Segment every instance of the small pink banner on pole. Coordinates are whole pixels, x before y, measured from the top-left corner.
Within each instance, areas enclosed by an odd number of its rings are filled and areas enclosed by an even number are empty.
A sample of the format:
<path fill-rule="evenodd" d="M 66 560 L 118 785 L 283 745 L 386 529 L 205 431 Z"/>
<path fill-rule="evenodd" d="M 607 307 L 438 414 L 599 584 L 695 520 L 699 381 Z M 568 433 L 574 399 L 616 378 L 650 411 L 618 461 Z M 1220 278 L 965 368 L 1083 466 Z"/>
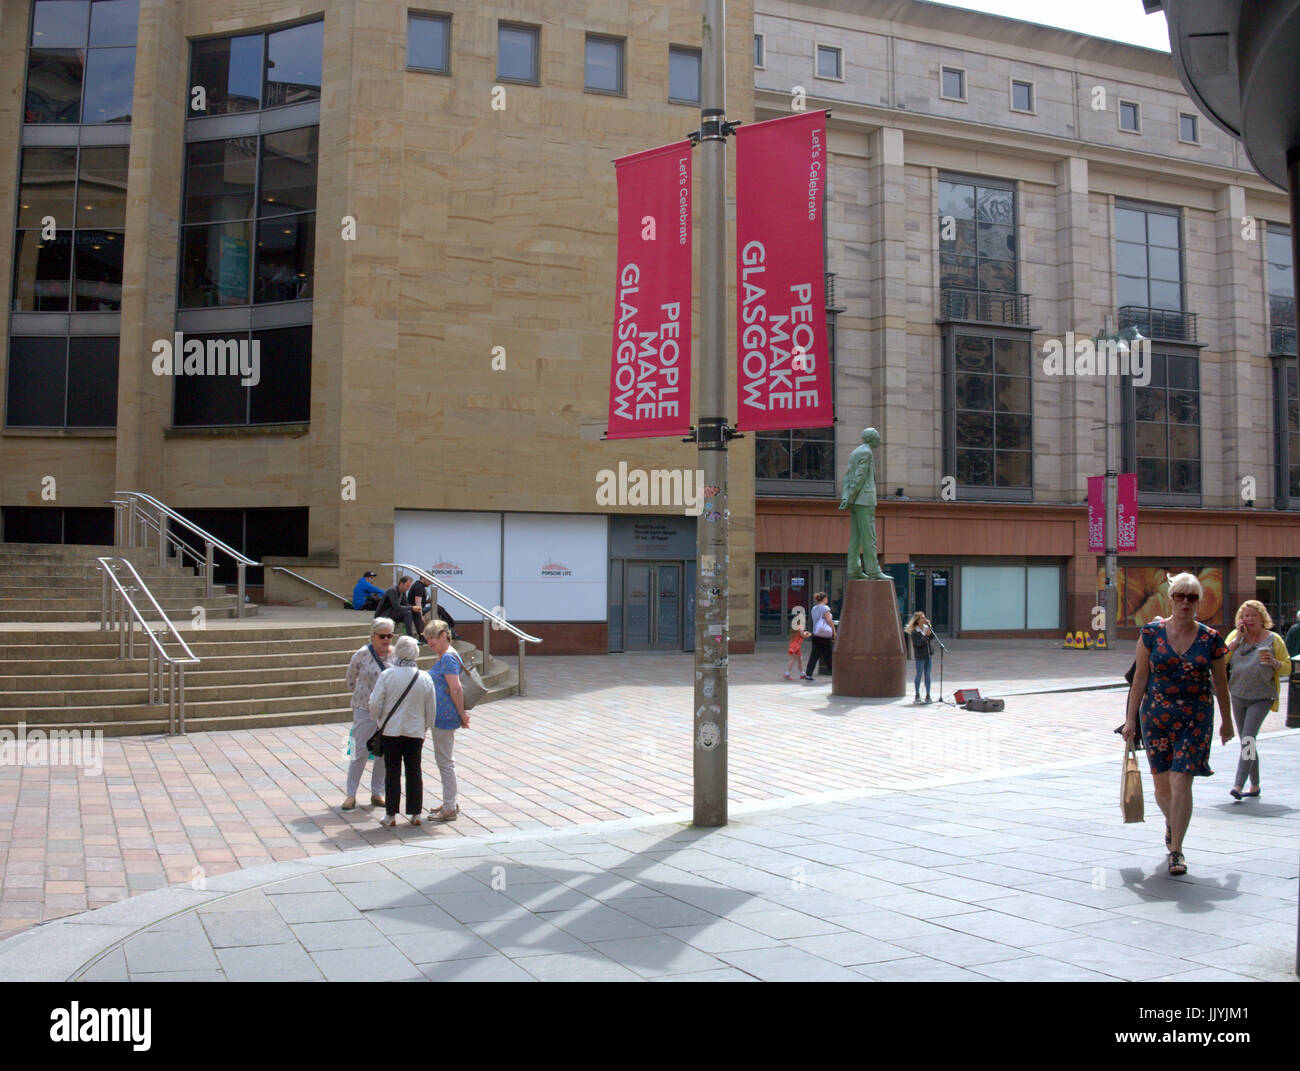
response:
<path fill-rule="evenodd" d="M 1088 520 L 1088 550 L 1092 552 L 1104 552 L 1105 502 L 1105 477 L 1088 477 L 1087 482 Z"/>
<path fill-rule="evenodd" d="M 1137 551 L 1138 494 L 1136 473 L 1119 474 L 1117 481 L 1117 551 Z"/>

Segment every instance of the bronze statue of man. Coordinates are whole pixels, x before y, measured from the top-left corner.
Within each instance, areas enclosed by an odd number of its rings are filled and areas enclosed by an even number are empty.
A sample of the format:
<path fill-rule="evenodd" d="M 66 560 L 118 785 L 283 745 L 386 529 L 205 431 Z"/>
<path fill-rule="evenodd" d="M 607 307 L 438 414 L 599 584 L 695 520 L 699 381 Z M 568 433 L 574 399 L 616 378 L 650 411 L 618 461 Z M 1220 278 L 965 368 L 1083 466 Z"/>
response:
<path fill-rule="evenodd" d="M 844 481 L 840 510 L 851 508 L 851 537 L 848 552 L 847 579 L 891 579 L 878 564 L 874 524 L 876 505 L 876 494 L 873 450 L 881 444 L 881 437 L 875 428 L 866 428 L 862 434 L 863 443 L 851 453 Z"/>

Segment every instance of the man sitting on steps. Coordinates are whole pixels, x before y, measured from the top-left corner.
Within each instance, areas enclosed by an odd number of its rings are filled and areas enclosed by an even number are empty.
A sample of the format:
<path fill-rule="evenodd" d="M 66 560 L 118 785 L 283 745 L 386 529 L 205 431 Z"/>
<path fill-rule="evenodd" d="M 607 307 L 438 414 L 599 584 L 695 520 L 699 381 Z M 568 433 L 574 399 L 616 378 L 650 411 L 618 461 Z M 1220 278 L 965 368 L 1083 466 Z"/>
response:
<path fill-rule="evenodd" d="M 403 575 L 397 584 L 384 592 L 376 613 L 377 617 L 386 617 L 403 622 L 408 635 L 413 635 L 420 642 L 407 594 L 413 582 L 411 575 Z"/>
<path fill-rule="evenodd" d="M 372 571 L 367 571 L 355 584 L 352 599 L 352 609 L 357 610 L 377 610 L 384 591 L 371 581 L 377 574 Z"/>

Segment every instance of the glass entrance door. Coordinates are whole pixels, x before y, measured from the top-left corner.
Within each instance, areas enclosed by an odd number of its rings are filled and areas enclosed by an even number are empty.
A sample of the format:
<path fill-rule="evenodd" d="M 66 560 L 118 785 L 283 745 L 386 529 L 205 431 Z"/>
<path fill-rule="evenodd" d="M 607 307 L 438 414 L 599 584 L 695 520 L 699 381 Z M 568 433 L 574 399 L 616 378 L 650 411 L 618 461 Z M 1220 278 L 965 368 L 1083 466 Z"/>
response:
<path fill-rule="evenodd" d="M 912 585 L 912 610 L 925 612 L 936 634 L 947 635 L 951 633 L 952 583 L 953 570 L 949 567 L 927 566 L 917 566 L 913 568 Z"/>
<path fill-rule="evenodd" d="M 682 650 L 683 601 L 683 580 L 681 563 L 646 563 L 628 562 L 625 568 L 624 594 L 626 650 Z"/>
<path fill-rule="evenodd" d="M 760 639 L 784 639 L 787 635 L 794 609 L 801 606 L 804 611 L 806 621 L 811 619 L 813 570 L 806 567 L 780 566 L 763 566 L 758 569 L 758 626 Z"/>

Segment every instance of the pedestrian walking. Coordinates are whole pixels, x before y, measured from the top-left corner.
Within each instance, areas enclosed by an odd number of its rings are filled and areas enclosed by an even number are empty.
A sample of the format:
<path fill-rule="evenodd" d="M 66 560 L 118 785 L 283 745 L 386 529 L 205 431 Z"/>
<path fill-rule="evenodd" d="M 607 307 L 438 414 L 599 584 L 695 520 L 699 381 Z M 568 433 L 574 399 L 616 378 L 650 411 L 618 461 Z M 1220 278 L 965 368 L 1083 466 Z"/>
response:
<path fill-rule="evenodd" d="M 379 676 L 394 663 L 392 644 L 395 626 L 391 618 L 379 617 L 374 619 L 369 643 L 358 649 L 351 658 L 345 676 L 346 683 L 353 690 L 352 705 L 353 720 L 349 753 L 350 757 L 342 811 L 356 808 L 356 795 L 369 758 L 367 743 L 378 727 L 370 715 L 369 699 Z M 383 787 L 385 783 L 385 769 L 382 754 L 376 754 L 371 779 L 371 806 L 384 806 Z"/>
<path fill-rule="evenodd" d="M 413 614 L 407 594 L 413 582 L 413 577 L 403 574 L 398 583 L 384 592 L 376 614 L 390 618 L 395 622 L 402 622 L 408 635 L 418 636 Z"/>
<path fill-rule="evenodd" d="M 386 776 L 386 817 L 380 824 L 395 827 L 401 796 L 403 767 L 406 775 L 406 812 L 412 825 L 420 825 L 423 800 L 421 761 L 427 721 L 434 715 L 435 696 L 432 682 L 420 670 L 416 663 L 418 644 L 414 637 L 404 636 L 398 639 L 395 646 L 396 663 L 380 675 L 369 698 L 370 713 L 380 727 Z"/>
<path fill-rule="evenodd" d="M 790 630 L 788 652 L 791 657 L 784 674 L 786 680 L 790 680 L 792 668 L 802 678 L 802 664 L 801 653 L 804 639 L 812 635 L 802 627 L 804 616 L 804 608 L 800 606 L 793 609 L 793 619 Z"/>
<path fill-rule="evenodd" d="M 827 596 L 825 592 L 817 592 L 814 596 L 814 606 L 812 610 L 812 633 L 813 651 L 802 679 L 807 680 L 814 680 L 814 669 L 820 661 L 822 675 L 831 675 L 832 669 L 833 639 L 835 634 L 835 623 L 827 604 Z"/>
<path fill-rule="evenodd" d="M 459 816 L 458 789 L 454 759 L 454 739 L 457 728 L 470 728 L 470 717 L 465 708 L 460 676 L 463 666 L 459 655 L 451 645 L 451 627 L 445 620 L 435 619 L 426 630 L 426 639 L 432 647 L 437 660 L 428 672 L 436 695 L 435 710 L 429 721 L 442 788 L 442 807 L 436 811 L 430 808 L 429 821 L 453 821 Z"/>
<path fill-rule="evenodd" d="M 1234 785 L 1229 793 L 1238 801 L 1261 796 L 1257 734 L 1269 711 L 1278 711 L 1281 677 L 1290 675 L 1291 661 L 1283 638 L 1272 631 L 1273 622 L 1267 609 L 1260 601 L 1251 599 L 1242 603 L 1235 616 L 1236 628 L 1227 636 L 1229 692 L 1240 743 L 1240 753 Z M 1252 787 L 1252 791 L 1243 791 L 1248 777 Z"/>
<path fill-rule="evenodd" d="M 926 691 L 924 703 L 931 703 L 931 680 L 933 647 L 935 636 L 926 615 L 920 611 L 916 611 L 903 630 L 910 635 L 916 667 L 914 686 L 916 703 L 922 703 L 919 690 L 921 678 L 924 672 Z"/>
<path fill-rule="evenodd" d="M 1290 658 L 1294 659 L 1300 655 L 1300 609 L 1297 609 L 1295 617 L 1295 622 L 1288 631 L 1285 638 L 1285 644 Z"/>
<path fill-rule="evenodd" d="M 1169 618 L 1143 626 L 1136 648 L 1136 672 L 1130 693 L 1123 736 L 1131 746 L 1137 731 L 1141 705 L 1141 730 L 1154 785 L 1156 802 L 1166 819 L 1165 841 L 1168 852 L 1168 873 L 1179 876 L 1187 872 L 1183 843 L 1193 807 L 1193 777 L 1212 775 L 1209 763 L 1215 698 L 1221 715 L 1220 738 L 1225 745 L 1233 736 L 1226 666 L 1227 645 L 1213 628 L 1195 620 L 1197 605 L 1203 593 L 1199 580 L 1191 573 L 1181 573 L 1168 579 L 1173 612 Z"/>

